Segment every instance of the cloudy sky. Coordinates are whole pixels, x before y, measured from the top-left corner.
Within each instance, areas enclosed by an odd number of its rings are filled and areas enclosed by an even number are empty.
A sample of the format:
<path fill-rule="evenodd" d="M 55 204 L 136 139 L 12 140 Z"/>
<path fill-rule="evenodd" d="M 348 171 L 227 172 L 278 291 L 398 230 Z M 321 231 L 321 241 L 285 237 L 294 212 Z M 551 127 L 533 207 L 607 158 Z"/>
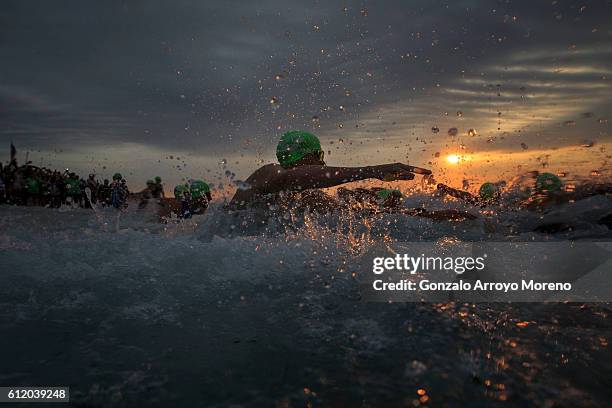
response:
<path fill-rule="evenodd" d="M 612 112 L 612 0 L 591 1 L 430 1 L 299 1 L 295 0 L 229 1 L 5 1 L 0 4 L 0 147 L 15 143 L 22 161 L 26 155 L 37 164 L 107 175 L 119 169 L 136 185 L 157 174 L 173 183 L 188 177 L 227 182 L 226 171 L 242 179 L 261 164 L 275 160 L 274 149 L 280 134 L 291 129 L 308 129 L 321 137 L 329 164 L 353 165 L 397 161 L 430 167 L 439 175 L 502 177 L 547 163 L 551 169 L 585 172 L 606 170 L 612 142 L 608 120 Z M 447 160 L 449 154 L 462 158 L 456 165 Z"/>

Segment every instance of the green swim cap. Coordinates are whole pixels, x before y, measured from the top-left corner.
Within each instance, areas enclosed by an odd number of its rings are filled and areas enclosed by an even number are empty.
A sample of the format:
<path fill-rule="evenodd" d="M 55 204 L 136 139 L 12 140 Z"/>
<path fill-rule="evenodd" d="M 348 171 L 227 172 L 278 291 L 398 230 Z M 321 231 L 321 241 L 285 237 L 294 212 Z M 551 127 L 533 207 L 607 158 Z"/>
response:
<path fill-rule="evenodd" d="M 180 198 L 182 197 L 184 193 L 189 191 L 189 186 L 185 184 L 179 184 L 181 185 L 177 185 L 174 189 L 174 192 L 175 198 Z"/>
<path fill-rule="evenodd" d="M 79 195 L 81 192 L 80 184 L 78 179 L 70 178 L 66 180 L 67 188 L 67 193 L 70 195 Z"/>
<path fill-rule="evenodd" d="M 403 196 L 400 190 L 394 189 L 383 189 L 376 192 L 377 199 L 384 200 L 386 200 L 390 195 L 394 194 L 398 194 L 403 197 Z"/>
<path fill-rule="evenodd" d="M 161 183 L 162 180 L 160 176 L 156 176 L 155 179 L 154 177 L 155 183 Z"/>
<path fill-rule="evenodd" d="M 560 191 L 562 186 L 561 180 L 555 175 L 551 173 L 540 173 L 536 178 L 536 184 L 535 188 L 538 193 L 555 193 Z"/>
<path fill-rule="evenodd" d="M 26 188 L 30 194 L 39 194 L 41 189 L 41 184 L 39 180 L 35 178 L 28 178 L 26 181 Z"/>
<path fill-rule="evenodd" d="M 319 139 L 314 135 L 308 132 L 295 130 L 287 132 L 282 136 L 277 146 L 276 153 L 279 163 L 284 167 L 291 166 L 307 155 L 313 153 L 317 153 L 322 151 Z"/>
<path fill-rule="evenodd" d="M 194 198 L 198 198 L 204 195 L 209 192 L 210 192 L 210 188 L 208 184 L 201 180 L 193 180 L 190 184 L 190 188 L 192 195 Z"/>
<path fill-rule="evenodd" d="M 484 182 L 481 186 L 479 190 L 479 195 L 481 199 L 485 200 L 489 200 L 494 198 L 497 192 L 497 188 L 496 187 L 493 183 L 489 182 Z"/>
<path fill-rule="evenodd" d="M 112 180 L 120 180 L 122 179 L 122 175 L 119 173 L 115 173 L 112 178 L 114 179 Z"/>

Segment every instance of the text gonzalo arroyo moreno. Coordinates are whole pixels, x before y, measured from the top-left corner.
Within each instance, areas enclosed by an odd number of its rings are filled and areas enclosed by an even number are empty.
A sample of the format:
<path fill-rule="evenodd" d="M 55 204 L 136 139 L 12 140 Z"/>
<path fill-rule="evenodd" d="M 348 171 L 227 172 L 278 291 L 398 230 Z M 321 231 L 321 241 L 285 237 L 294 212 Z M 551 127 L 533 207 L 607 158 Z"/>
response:
<path fill-rule="evenodd" d="M 407 279 L 401 279 L 397 281 L 385 281 L 381 279 L 375 279 L 372 284 L 375 291 L 499 291 L 507 292 L 512 291 L 571 291 L 572 285 L 568 282 L 541 282 L 523 279 L 519 282 L 489 282 L 478 279 L 472 282 L 461 280 L 448 282 L 433 282 L 427 279 L 422 279 L 418 281 L 414 281 Z M 373 259 L 372 271 L 376 276 L 388 271 L 408 273 L 413 276 L 420 272 L 435 271 L 454 271 L 458 276 L 468 271 L 481 271 L 485 269 L 485 261 L 487 256 L 477 257 L 428 257 L 423 254 L 415 257 L 404 254 L 397 254 L 393 257 L 377 257 Z"/>

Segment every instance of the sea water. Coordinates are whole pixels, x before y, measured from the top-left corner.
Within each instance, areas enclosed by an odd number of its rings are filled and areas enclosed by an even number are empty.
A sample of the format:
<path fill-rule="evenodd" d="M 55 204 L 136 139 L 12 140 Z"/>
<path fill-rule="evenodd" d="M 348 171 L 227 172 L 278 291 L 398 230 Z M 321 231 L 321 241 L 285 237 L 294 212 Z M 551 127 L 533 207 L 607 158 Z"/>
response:
<path fill-rule="evenodd" d="M 429 219 L 387 214 L 374 219 L 289 215 L 266 219 L 228 215 L 216 201 L 205 215 L 165 224 L 158 223 L 153 210 L 141 212 L 131 208 L 126 212 L 1 206 L 0 220 L 0 383 L 7 385 L 70 385 L 72 400 L 82 406 L 303 406 L 309 403 L 322 406 L 394 406 L 417 400 L 416 389 L 425 389 L 432 400 L 448 406 L 471 400 L 479 407 L 505 398 L 517 405 L 543 405 L 552 400 L 569 406 L 604 405 L 610 395 L 605 380 L 611 376 L 609 304 L 482 304 L 436 303 L 384 304 L 363 302 L 356 283 L 358 266 L 367 261 L 372 248 L 382 248 L 394 241 L 569 240 L 612 239 L 611 228 L 600 221 L 612 212 L 612 198 L 597 196 L 553 207 L 542 212 L 522 210 L 483 211 L 478 220 L 462 222 L 435 222 Z M 476 209 L 418 193 L 407 198 L 406 207 Z M 572 226 L 555 233 L 534 232 L 544 223 Z"/>

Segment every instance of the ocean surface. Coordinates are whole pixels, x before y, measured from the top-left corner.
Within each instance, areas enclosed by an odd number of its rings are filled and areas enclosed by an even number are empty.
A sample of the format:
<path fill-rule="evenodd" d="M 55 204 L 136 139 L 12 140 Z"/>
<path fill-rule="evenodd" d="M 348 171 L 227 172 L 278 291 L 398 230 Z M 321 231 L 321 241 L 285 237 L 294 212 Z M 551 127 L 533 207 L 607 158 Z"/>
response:
<path fill-rule="evenodd" d="M 205 215 L 158 224 L 153 206 L 140 212 L 133 206 L 126 212 L 0 206 L 0 385 L 30 386 L 37 385 L 70 386 L 72 407 L 186 406 L 226 407 L 383 406 L 484 406 L 607 407 L 612 399 L 612 355 L 608 343 L 612 337 L 611 303 L 534 303 L 370 303 L 362 301 L 357 285 L 358 271 L 373 249 L 382 249 L 390 242 L 607 240 L 611 240 L 612 197 L 600 195 L 535 211 L 471 207 L 429 195 L 415 194 L 407 198 L 405 206 L 433 209 L 467 209 L 479 217 L 475 220 L 455 222 L 388 214 L 370 218 L 356 216 L 274 216 L 227 214 L 216 201 Z"/>

